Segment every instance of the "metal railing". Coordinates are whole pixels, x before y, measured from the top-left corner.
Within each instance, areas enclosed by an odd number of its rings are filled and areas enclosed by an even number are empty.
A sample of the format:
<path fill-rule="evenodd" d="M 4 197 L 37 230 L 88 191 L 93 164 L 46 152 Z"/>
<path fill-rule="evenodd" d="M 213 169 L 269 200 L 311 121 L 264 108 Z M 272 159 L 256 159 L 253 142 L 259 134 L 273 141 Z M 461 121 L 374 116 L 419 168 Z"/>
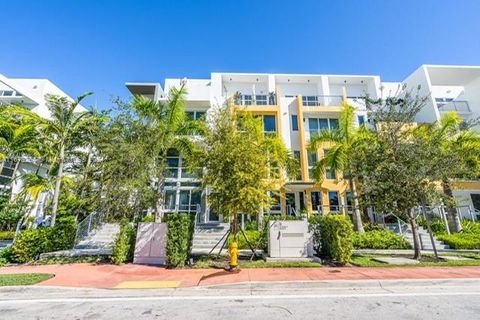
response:
<path fill-rule="evenodd" d="M 98 229 L 104 224 L 105 216 L 104 212 L 93 212 L 79 223 L 76 231 L 75 240 L 75 246 L 81 241 L 91 235 L 94 231 Z"/>
<path fill-rule="evenodd" d="M 198 208 L 201 205 L 197 204 L 179 204 L 181 205 L 165 206 L 164 209 L 167 212 L 177 212 L 192 213 L 196 213 Z"/>
<path fill-rule="evenodd" d="M 343 100 L 343 96 L 339 95 L 318 95 L 316 96 L 302 96 L 302 105 L 305 106 L 338 106 L 342 104 Z"/>
<path fill-rule="evenodd" d="M 234 95 L 233 100 L 235 105 L 240 105 L 244 106 L 253 105 L 276 105 L 276 94 L 272 93 L 268 93 L 270 94 L 258 94 L 254 95 L 252 94 L 250 95 L 246 94 Z"/>
<path fill-rule="evenodd" d="M 470 113 L 471 111 L 470 107 L 468 102 L 463 100 L 454 100 L 456 101 L 444 102 L 436 102 L 439 110 L 441 112 L 456 111 L 462 113 Z"/>

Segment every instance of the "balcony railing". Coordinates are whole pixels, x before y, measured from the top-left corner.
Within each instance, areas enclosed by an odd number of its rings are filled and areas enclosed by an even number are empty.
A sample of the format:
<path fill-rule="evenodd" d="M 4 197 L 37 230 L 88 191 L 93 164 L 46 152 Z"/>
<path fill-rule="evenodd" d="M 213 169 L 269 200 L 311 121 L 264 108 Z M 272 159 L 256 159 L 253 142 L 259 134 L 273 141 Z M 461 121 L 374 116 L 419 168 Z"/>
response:
<path fill-rule="evenodd" d="M 459 100 L 454 100 L 456 101 L 445 102 L 445 103 L 441 102 L 437 102 L 437 106 L 440 112 L 457 111 L 455 112 L 464 113 L 470 113 L 471 111 L 469 105 L 467 101 Z"/>
<path fill-rule="evenodd" d="M 252 105 L 276 105 L 276 96 L 273 92 L 269 94 L 264 94 L 250 95 L 244 94 L 238 95 L 238 94 L 233 97 L 234 103 L 236 105 L 241 105 L 245 106 Z"/>
<path fill-rule="evenodd" d="M 338 106 L 342 104 L 343 98 L 341 95 L 322 95 L 318 96 L 302 96 L 302 102 L 303 106 Z"/>

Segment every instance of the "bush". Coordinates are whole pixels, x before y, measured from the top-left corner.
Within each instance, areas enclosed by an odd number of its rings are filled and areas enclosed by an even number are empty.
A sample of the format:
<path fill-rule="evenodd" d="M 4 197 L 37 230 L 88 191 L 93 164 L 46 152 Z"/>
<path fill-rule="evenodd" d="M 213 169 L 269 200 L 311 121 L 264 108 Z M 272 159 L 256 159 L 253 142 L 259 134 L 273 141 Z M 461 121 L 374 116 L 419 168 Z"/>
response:
<path fill-rule="evenodd" d="M 250 220 L 245 222 L 245 230 L 258 230 L 258 224 L 256 220 Z"/>
<path fill-rule="evenodd" d="M 476 222 L 469 220 L 464 219 L 460 222 L 462 223 L 463 233 L 473 234 L 477 234 L 480 235 L 480 222 Z"/>
<path fill-rule="evenodd" d="M 10 240 L 14 238 L 15 232 L 16 231 L 0 231 L 0 240 Z"/>
<path fill-rule="evenodd" d="M 166 256 L 166 263 L 168 267 L 184 267 L 189 257 L 194 228 L 194 221 L 195 217 L 193 215 L 185 213 L 171 213 L 164 218 L 168 228 L 167 231 Z"/>
<path fill-rule="evenodd" d="M 57 224 L 53 227 L 49 228 L 40 228 L 22 231 L 19 235 L 12 246 L 12 260 L 21 263 L 30 262 L 42 253 L 69 249 L 72 248 L 74 243 L 76 230 L 76 224 L 73 218 L 69 217 L 64 219 L 59 219 Z"/>
<path fill-rule="evenodd" d="M 14 202 L 10 202 L 9 194 L 0 196 L 0 230 L 7 230 L 11 231 L 15 229 L 18 222 L 24 213 L 28 206 L 28 204 L 26 201 L 20 200 Z"/>
<path fill-rule="evenodd" d="M 443 234 L 436 237 L 442 241 L 453 249 L 464 249 L 468 250 L 475 249 L 480 249 L 480 234 L 468 233 L 457 234 Z"/>
<path fill-rule="evenodd" d="M 360 234 L 356 232 L 353 237 L 353 247 L 356 249 L 410 249 L 411 245 L 403 237 L 396 234 L 389 230 L 376 230 L 370 231 Z"/>
<path fill-rule="evenodd" d="M 129 262 L 133 261 L 133 256 L 135 247 L 136 235 L 136 228 L 132 224 L 127 221 L 122 221 L 119 233 L 116 238 L 110 259 L 112 263 L 119 265 L 125 262 Z"/>
<path fill-rule="evenodd" d="M 353 228 L 352 224 L 349 219 L 342 215 L 325 215 L 327 216 L 314 217 L 310 219 L 310 223 L 309 230 L 313 233 L 314 241 L 314 245 L 318 253 L 323 257 L 345 264 L 349 262 L 352 254 L 353 248 L 352 244 Z"/>
<path fill-rule="evenodd" d="M 244 231 L 251 245 L 255 248 L 257 246 L 260 250 L 260 232 L 255 230 L 246 230 Z M 250 249 L 246 240 L 244 236 L 240 231 L 238 234 L 238 248 L 241 249 Z M 228 242 L 229 246 L 233 241 L 233 234 L 230 234 Z"/>
<path fill-rule="evenodd" d="M 12 261 L 12 252 L 11 247 L 8 247 L 1 250 L 0 251 L 0 266 L 6 265 L 7 264 Z"/>

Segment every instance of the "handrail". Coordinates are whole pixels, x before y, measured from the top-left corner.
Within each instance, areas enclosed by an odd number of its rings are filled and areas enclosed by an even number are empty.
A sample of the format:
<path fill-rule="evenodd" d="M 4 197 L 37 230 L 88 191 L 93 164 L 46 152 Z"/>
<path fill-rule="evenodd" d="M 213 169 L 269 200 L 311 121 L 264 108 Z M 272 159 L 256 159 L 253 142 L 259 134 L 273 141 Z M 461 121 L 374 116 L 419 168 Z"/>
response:
<path fill-rule="evenodd" d="M 305 106 L 334 106 L 339 105 L 341 104 L 343 100 L 343 96 L 339 95 L 304 95 L 306 96 L 302 96 L 302 105 Z"/>
<path fill-rule="evenodd" d="M 454 101 L 444 102 L 436 102 L 437 104 L 437 108 L 441 111 L 453 111 L 470 113 L 471 111 L 468 101 L 462 100 L 452 100 Z"/>
<path fill-rule="evenodd" d="M 239 94 L 233 96 L 233 100 L 235 105 L 241 105 L 245 106 L 252 105 L 276 105 L 276 94 L 274 93 L 266 93 L 264 94 Z"/>
<path fill-rule="evenodd" d="M 101 212 L 93 212 L 81 221 L 78 225 L 76 232 L 74 244 L 77 245 L 81 241 L 86 238 L 94 231 L 104 224 L 105 213 Z"/>

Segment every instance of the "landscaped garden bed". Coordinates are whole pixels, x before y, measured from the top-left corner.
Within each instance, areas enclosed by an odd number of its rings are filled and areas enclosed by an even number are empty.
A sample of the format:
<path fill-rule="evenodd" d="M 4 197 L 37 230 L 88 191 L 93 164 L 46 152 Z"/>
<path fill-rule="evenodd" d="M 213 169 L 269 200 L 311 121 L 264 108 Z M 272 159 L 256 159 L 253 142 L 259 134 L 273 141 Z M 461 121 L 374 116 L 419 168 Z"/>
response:
<path fill-rule="evenodd" d="M 426 255 L 424 254 L 420 260 L 420 262 L 416 264 L 408 264 L 409 267 L 427 267 L 436 266 L 440 267 L 457 266 L 480 266 L 480 254 L 460 254 L 462 255 L 445 254 L 441 255 L 444 256 L 459 257 L 468 258 L 468 260 L 448 260 L 440 258 L 440 260 L 435 259 L 434 255 Z M 406 264 L 392 264 L 376 261 L 375 258 L 384 257 L 396 257 L 411 258 L 411 255 L 373 255 L 364 254 L 360 255 L 353 255 L 350 263 L 355 266 L 362 267 L 403 267 L 407 266 Z"/>

